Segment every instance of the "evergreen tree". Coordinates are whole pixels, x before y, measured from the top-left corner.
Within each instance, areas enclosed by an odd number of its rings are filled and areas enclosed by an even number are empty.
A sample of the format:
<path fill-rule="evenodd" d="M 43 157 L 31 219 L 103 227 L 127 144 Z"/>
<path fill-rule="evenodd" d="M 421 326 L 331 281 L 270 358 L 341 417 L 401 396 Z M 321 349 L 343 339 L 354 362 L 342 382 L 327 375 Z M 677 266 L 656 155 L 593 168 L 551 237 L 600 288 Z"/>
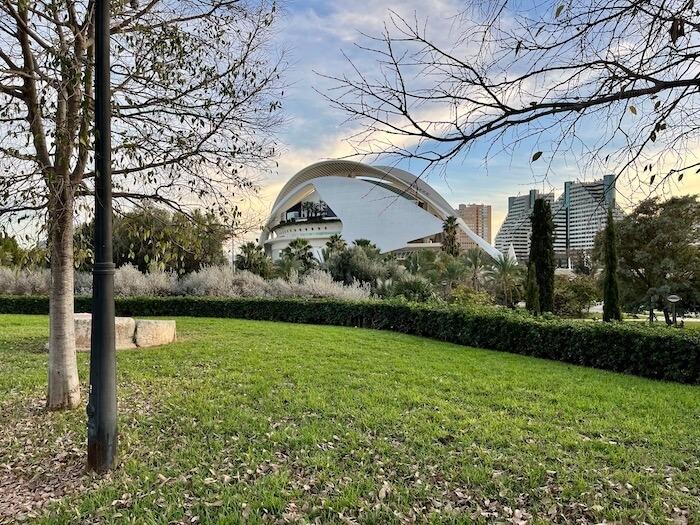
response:
<path fill-rule="evenodd" d="M 615 227 L 612 214 L 612 209 L 609 209 L 607 219 L 606 227 L 604 233 L 604 261 L 605 265 L 603 287 L 604 297 L 603 316 L 603 320 L 607 322 L 615 320 L 620 321 L 622 317 L 619 300 L 619 296 L 617 272 L 618 263 L 617 256 Z"/>
<path fill-rule="evenodd" d="M 553 245 L 554 237 L 554 226 L 550 204 L 542 198 L 535 199 L 533 213 L 531 219 L 532 228 L 530 254 L 529 261 L 535 264 L 537 286 L 539 290 L 539 305 L 542 312 L 553 312 L 555 258 Z"/>
<path fill-rule="evenodd" d="M 538 315 L 541 313 L 540 304 L 539 289 L 536 276 L 537 270 L 535 261 L 531 261 L 528 266 L 526 285 L 526 304 L 528 311 L 534 315 Z"/>
<path fill-rule="evenodd" d="M 454 256 L 458 256 L 460 252 L 460 245 L 457 239 L 457 220 L 455 216 L 451 216 L 446 218 L 443 224 L 442 250 L 448 254 Z"/>

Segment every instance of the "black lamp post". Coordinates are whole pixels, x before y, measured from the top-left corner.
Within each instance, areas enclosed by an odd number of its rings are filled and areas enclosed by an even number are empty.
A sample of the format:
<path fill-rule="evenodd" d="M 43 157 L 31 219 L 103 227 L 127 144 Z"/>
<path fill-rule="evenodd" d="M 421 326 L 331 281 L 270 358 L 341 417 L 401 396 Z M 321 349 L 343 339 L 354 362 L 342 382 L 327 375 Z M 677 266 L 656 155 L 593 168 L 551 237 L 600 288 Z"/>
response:
<path fill-rule="evenodd" d="M 97 0 L 95 18 L 95 165 L 96 169 L 95 186 L 95 260 L 93 272 L 93 291 L 90 366 L 90 389 L 87 409 L 88 419 L 88 467 L 97 472 L 104 472 L 113 467 L 117 448 L 116 358 L 115 354 L 113 281 L 114 269 L 112 246 L 111 129 L 110 123 L 111 109 L 110 70 L 110 17 L 109 0 Z"/>

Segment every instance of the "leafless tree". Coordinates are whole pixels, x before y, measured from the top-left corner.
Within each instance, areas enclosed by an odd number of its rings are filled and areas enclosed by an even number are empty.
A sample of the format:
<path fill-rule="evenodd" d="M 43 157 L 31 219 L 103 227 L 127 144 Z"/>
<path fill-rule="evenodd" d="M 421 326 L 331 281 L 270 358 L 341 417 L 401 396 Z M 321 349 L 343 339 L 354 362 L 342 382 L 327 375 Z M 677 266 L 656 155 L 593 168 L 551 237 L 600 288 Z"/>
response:
<path fill-rule="evenodd" d="M 113 169 L 115 198 L 133 205 L 148 201 L 184 211 L 203 204 L 222 215 L 231 209 L 226 203 L 235 191 L 249 184 L 243 168 L 264 167 L 274 153 L 271 131 L 279 120 L 282 57 L 269 45 L 276 6 L 266 0 L 140 0 L 112 0 Z M 73 321 L 73 235 L 75 214 L 90 205 L 94 187 L 93 146 L 94 0 L 0 0 L 0 220 L 19 221 L 29 214 L 44 213 L 51 261 L 49 389 L 47 406 L 52 409 L 76 407 L 80 398 L 75 355 Z"/>
<path fill-rule="evenodd" d="M 355 60 L 351 74 L 333 77 L 335 87 L 325 94 L 332 103 L 362 125 L 359 133 L 349 138 L 359 154 L 416 159 L 430 169 L 464 156 L 478 142 L 487 144 L 486 160 L 521 147 L 531 147 L 528 160 L 546 162 L 548 172 L 556 156 L 573 151 L 583 170 L 629 176 L 631 180 L 655 186 L 683 178 L 684 172 L 695 174 L 700 162 L 692 151 L 700 137 L 700 98 L 697 91 L 700 86 L 700 13 L 691 0 L 558 0 L 533 3 L 508 0 L 486 1 L 461 12 L 454 21 L 451 38 L 430 31 L 430 21 L 391 14 L 380 36 L 365 35 L 359 46 L 367 56 L 376 58 L 379 67 L 362 69 Z"/>

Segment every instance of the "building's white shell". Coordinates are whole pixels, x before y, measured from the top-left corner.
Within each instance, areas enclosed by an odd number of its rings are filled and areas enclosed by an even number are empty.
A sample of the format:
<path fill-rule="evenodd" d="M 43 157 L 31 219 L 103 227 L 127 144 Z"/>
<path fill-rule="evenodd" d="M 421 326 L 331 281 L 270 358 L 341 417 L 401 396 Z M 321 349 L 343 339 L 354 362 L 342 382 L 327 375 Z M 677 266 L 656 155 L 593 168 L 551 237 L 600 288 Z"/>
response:
<path fill-rule="evenodd" d="M 317 163 L 302 169 L 285 184 L 276 199 L 260 240 L 273 259 L 277 259 L 280 251 L 294 238 L 306 238 L 311 244 L 315 255 L 320 259 L 326 242 L 331 235 L 338 233 L 349 243 L 357 239 L 369 239 L 383 252 L 387 252 L 421 246 L 410 241 L 429 238 L 441 232 L 444 219 L 450 216 L 458 217 L 458 226 L 479 246 L 494 258 L 500 257 L 500 253 L 492 246 L 469 228 L 445 199 L 421 179 L 401 169 L 382 166 L 372 166 L 357 162 L 344 160 L 331 160 Z M 324 201 L 336 216 L 319 221 L 286 221 L 286 211 L 302 201 Z"/>

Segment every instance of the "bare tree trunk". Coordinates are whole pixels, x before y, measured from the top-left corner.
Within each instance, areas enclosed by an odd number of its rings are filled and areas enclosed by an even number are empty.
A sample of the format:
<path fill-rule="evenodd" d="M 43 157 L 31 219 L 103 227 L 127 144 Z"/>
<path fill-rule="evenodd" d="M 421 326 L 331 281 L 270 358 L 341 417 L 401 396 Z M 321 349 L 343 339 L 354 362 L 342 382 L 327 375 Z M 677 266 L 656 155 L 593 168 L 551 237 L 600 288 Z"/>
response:
<path fill-rule="evenodd" d="M 58 191 L 49 208 L 49 237 L 51 260 L 50 319 L 48 391 L 47 408 L 51 410 L 72 409 L 80 404 L 80 393 L 75 344 L 74 315 L 73 226 L 74 198 L 72 190 L 66 183 L 63 188 Z"/>

